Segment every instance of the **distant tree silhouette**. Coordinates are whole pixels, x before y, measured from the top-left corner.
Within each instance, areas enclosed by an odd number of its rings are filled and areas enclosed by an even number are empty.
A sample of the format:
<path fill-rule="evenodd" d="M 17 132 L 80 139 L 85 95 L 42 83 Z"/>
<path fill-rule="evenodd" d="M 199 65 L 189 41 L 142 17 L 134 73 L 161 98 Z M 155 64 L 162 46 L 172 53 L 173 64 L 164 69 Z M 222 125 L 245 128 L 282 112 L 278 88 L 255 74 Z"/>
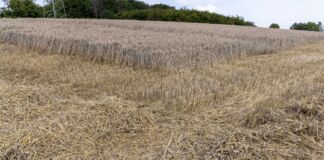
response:
<path fill-rule="evenodd" d="M 313 31 L 317 31 L 317 32 L 321 31 L 321 23 L 319 24 L 312 22 L 308 22 L 306 23 L 294 23 L 291 27 L 290 29 L 295 30 L 300 30 Z"/>
<path fill-rule="evenodd" d="M 318 24 L 320 28 L 320 32 L 323 32 L 324 31 L 323 26 L 321 20 Z"/>
<path fill-rule="evenodd" d="M 280 28 L 279 24 L 272 23 L 269 28 L 271 28 L 280 29 Z"/>

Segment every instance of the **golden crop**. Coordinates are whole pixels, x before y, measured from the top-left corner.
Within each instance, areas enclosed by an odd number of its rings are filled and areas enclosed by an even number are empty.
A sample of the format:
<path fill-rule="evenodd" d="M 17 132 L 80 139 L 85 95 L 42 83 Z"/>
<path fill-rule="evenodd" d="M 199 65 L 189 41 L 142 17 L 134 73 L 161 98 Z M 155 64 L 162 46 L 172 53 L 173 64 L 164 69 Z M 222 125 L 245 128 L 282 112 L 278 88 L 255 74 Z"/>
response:
<path fill-rule="evenodd" d="M 0 19 L 0 41 L 16 44 L 27 48 L 40 49 L 50 53 L 55 52 L 74 55 L 79 54 L 93 59 L 97 61 L 103 61 L 135 67 L 147 68 L 166 67 L 170 68 L 191 67 L 201 64 L 211 64 L 216 61 L 248 55 L 262 54 L 271 53 L 292 48 L 297 45 L 309 43 L 320 40 L 324 40 L 324 34 L 313 32 L 308 32 L 285 30 L 264 29 L 259 28 L 223 25 L 167 22 L 153 22 L 114 20 L 66 20 L 62 19 L 58 20 L 42 19 Z"/>
<path fill-rule="evenodd" d="M 204 24 L 102 20 L 0 19 L 0 159 L 123 159 L 127 160 L 148 159 L 269 159 L 323 159 L 324 152 L 324 42 L 318 42 L 324 38 L 322 33 Z M 82 57 L 87 57 L 106 63 L 94 63 Z M 274 52 L 278 54 L 258 55 Z M 164 69 L 150 70 L 156 67 Z M 316 44 L 301 45 L 312 42 Z"/>

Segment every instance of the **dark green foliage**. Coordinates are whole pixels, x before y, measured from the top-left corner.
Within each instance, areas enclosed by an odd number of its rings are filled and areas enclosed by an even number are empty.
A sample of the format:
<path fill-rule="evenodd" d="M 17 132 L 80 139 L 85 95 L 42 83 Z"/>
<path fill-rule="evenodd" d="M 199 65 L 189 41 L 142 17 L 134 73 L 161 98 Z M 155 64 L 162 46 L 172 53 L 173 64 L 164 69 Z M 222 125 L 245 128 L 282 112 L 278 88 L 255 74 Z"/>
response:
<path fill-rule="evenodd" d="M 174 9 L 176 8 L 165 4 L 155 4 L 151 6 L 151 8 L 156 9 Z"/>
<path fill-rule="evenodd" d="M 96 16 L 92 10 L 92 5 L 90 0 L 64 0 L 65 9 L 67 18 L 92 18 Z M 60 18 L 64 18 L 65 16 L 63 9 L 63 7 L 61 3 L 56 3 L 55 5 L 58 10 L 57 17 Z M 47 12 L 45 14 L 46 17 L 53 17 L 52 8 L 52 4 L 50 0 L 49 2 L 45 7 Z"/>
<path fill-rule="evenodd" d="M 104 10 L 109 10 L 115 13 L 115 14 L 120 12 L 132 10 L 137 10 L 148 9 L 150 6 L 147 4 L 143 2 L 134 0 L 104 0 L 103 3 Z"/>
<path fill-rule="evenodd" d="M 41 7 L 36 4 L 33 0 L 8 0 L 10 1 L 5 1 L 7 4 L 9 9 L 7 9 L 3 10 L 2 15 L 2 16 L 9 17 L 39 17 L 42 15 L 42 11 Z"/>
<path fill-rule="evenodd" d="M 321 24 L 317 24 L 313 22 L 308 22 L 306 23 L 294 23 L 291 27 L 290 29 L 296 30 L 300 30 L 313 31 L 317 31 L 317 32 L 321 31 Z"/>
<path fill-rule="evenodd" d="M 65 3 L 65 7 L 66 13 L 68 18 L 90 18 L 94 17 L 94 15 L 92 11 L 92 5 L 90 1 L 88 0 L 65 0 L 64 3 Z"/>
<path fill-rule="evenodd" d="M 129 19 L 143 20 L 166 21 L 189 22 L 205 23 L 222 24 L 239 25 L 248 26 L 255 26 L 253 22 L 245 21 L 242 17 L 236 16 L 226 16 L 218 14 L 205 11 L 201 11 L 185 9 L 177 9 L 174 7 L 163 4 L 156 4 L 151 6 L 141 1 L 133 0 L 64 0 L 65 5 L 66 15 L 69 18 L 106 18 Z M 2 0 L 8 3 L 8 9 L 2 12 L 2 16 L 25 17 L 42 17 L 43 15 L 42 8 L 35 4 L 33 0 Z M 49 2 L 45 7 L 47 12 L 45 14 L 46 17 L 53 17 L 53 13 L 51 12 L 52 6 L 51 1 L 47 0 L 45 1 Z M 65 17 L 65 14 L 58 14 L 57 17 Z M 57 8 L 63 8 L 63 6 L 57 6 Z"/>
<path fill-rule="evenodd" d="M 222 24 L 238 25 L 251 26 L 255 26 L 253 22 L 246 22 L 242 17 L 238 17 L 226 16 L 214 13 L 211 13 L 206 11 L 202 11 L 183 9 L 179 10 L 171 9 L 166 9 L 152 8 L 154 9 L 139 10 L 135 10 L 124 12 L 121 13 L 117 15 L 117 18 L 122 19 L 129 19 L 144 20 L 165 21 L 189 22 L 205 23 Z"/>
<path fill-rule="evenodd" d="M 247 21 L 246 20 L 245 25 L 247 26 L 258 27 L 253 23 L 255 22 Z"/>
<path fill-rule="evenodd" d="M 149 7 L 151 6 L 141 1 L 132 0 L 128 0 L 130 4 L 130 6 L 131 6 L 129 10 L 138 10 L 151 8 Z"/>
<path fill-rule="evenodd" d="M 105 10 L 102 10 L 99 16 L 101 18 L 112 19 L 116 18 L 116 14 L 111 10 L 107 9 L 103 9 Z"/>
<path fill-rule="evenodd" d="M 0 17 L 13 17 L 12 13 L 13 14 L 10 10 L 9 10 L 5 8 L 1 8 L 0 11 L 1 9 L 0 13 Z"/>
<path fill-rule="evenodd" d="M 269 28 L 280 29 L 280 28 L 279 24 L 272 23 Z"/>

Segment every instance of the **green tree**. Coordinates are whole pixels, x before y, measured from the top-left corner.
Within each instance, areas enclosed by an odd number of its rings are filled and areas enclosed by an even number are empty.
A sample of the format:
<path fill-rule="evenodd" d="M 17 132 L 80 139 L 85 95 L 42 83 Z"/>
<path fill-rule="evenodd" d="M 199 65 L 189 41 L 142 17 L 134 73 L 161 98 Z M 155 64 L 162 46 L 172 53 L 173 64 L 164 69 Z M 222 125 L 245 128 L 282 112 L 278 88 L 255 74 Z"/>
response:
<path fill-rule="evenodd" d="M 139 10 L 146 9 L 150 8 L 150 5 L 146 4 L 145 2 L 134 0 L 128 0 L 131 7 L 129 8 L 132 10 Z"/>
<path fill-rule="evenodd" d="M 323 32 L 324 31 L 323 27 L 322 22 L 319 22 L 318 24 L 320 28 L 320 32 Z"/>
<path fill-rule="evenodd" d="M 116 18 L 116 14 L 111 10 L 107 9 L 103 9 L 100 13 L 100 18 L 104 18 L 111 19 Z"/>
<path fill-rule="evenodd" d="M 115 18 L 118 13 L 134 10 L 138 10 L 149 9 L 150 7 L 149 5 L 141 1 L 133 0 L 103 0 L 102 10 L 99 15 L 100 15 L 101 18 Z"/>
<path fill-rule="evenodd" d="M 150 8 L 152 9 L 138 10 L 134 10 L 118 13 L 116 18 L 123 19 L 129 19 L 146 20 L 167 21 L 189 22 L 205 23 L 222 24 L 238 25 L 249 26 L 255 26 L 253 22 L 245 21 L 242 17 L 236 16 L 234 17 L 230 16 L 226 16 L 214 13 L 209 13 L 211 12 L 193 10 L 185 9 L 185 8 L 178 10 L 174 9 L 170 9 Z"/>
<path fill-rule="evenodd" d="M 90 0 L 65 0 L 64 3 L 65 3 L 65 7 L 66 13 L 68 18 L 88 18 L 95 17 L 95 14 L 93 14 L 93 8 L 92 4 Z"/>
<path fill-rule="evenodd" d="M 151 8 L 156 9 L 174 9 L 176 8 L 165 4 L 155 4 L 151 6 Z"/>
<path fill-rule="evenodd" d="M 6 10 L 6 8 L 2 7 L 0 9 L 0 17 L 5 17 L 4 13 Z"/>
<path fill-rule="evenodd" d="M 7 4 L 8 9 L 2 12 L 7 13 L 5 14 L 10 15 L 13 17 L 41 17 L 42 13 L 42 11 L 41 7 L 36 4 L 33 0 L 4 0 L 5 4 Z"/>
<path fill-rule="evenodd" d="M 316 23 L 312 22 L 308 22 L 306 23 L 294 23 L 291 27 L 290 29 L 295 30 L 302 30 L 311 31 L 315 31 L 319 32 L 321 29 L 320 25 Z"/>
<path fill-rule="evenodd" d="M 174 7 L 164 4 L 149 5 L 144 2 L 135 0 L 64 0 L 65 10 L 62 10 L 63 7 L 61 3 L 55 3 L 55 8 L 59 11 L 55 14 L 60 18 L 65 17 L 65 11 L 67 18 L 108 18 L 129 19 L 146 20 L 167 21 L 190 22 L 234 25 L 255 26 L 254 22 L 245 21 L 243 17 L 237 16 L 225 16 L 220 14 L 203 11 L 193 10 L 185 8 L 177 9 Z M 7 9 L 1 12 L 1 16 L 26 17 L 40 17 L 43 15 L 43 11 L 41 7 L 35 4 L 34 0 L 2 0 L 8 5 Z M 53 17 L 52 8 L 52 0 L 45 0 L 47 3 L 44 10 L 44 16 L 49 17 Z"/>
<path fill-rule="evenodd" d="M 269 28 L 271 28 L 280 29 L 280 28 L 279 24 L 273 23 L 272 23 Z"/>
<path fill-rule="evenodd" d="M 102 12 L 104 2 L 103 4 L 103 0 L 90 0 L 92 5 L 92 9 L 93 7 L 95 17 L 98 18 L 100 17 L 100 13 Z"/>
<path fill-rule="evenodd" d="M 96 13 L 94 7 L 95 7 L 91 0 L 64 0 L 64 6 L 67 18 L 92 18 L 96 17 Z M 45 7 L 46 9 L 44 10 L 48 11 L 45 16 L 49 17 L 53 17 L 52 8 L 52 0 L 45 0 L 47 1 L 47 5 Z M 65 16 L 63 9 L 62 11 L 63 7 L 61 3 L 57 3 L 55 4 L 58 14 L 57 12 L 57 17 L 60 18 L 66 17 Z"/>
<path fill-rule="evenodd" d="M 257 27 L 254 22 L 248 21 L 246 21 L 245 26 Z"/>

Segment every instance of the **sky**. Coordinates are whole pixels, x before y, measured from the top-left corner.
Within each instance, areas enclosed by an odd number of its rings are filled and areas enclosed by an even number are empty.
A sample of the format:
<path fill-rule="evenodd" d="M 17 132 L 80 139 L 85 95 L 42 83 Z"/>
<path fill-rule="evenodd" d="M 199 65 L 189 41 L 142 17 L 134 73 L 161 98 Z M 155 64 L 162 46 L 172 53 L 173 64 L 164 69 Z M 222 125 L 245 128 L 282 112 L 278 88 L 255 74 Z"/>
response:
<path fill-rule="evenodd" d="M 150 4 L 162 3 L 177 7 L 178 8 L 184 7 L 192 9 L 204 10 L 221 14 L 234 16 L 238 15 L 244 17 L 246 20 L 255 22 L 256 25 L 260 27 L 269 27 L 271 23 L 277 23 L 283 28 L 287 29 L 295 22 L 306 22 L 310 21 L 317 22 L 321 21 L 324 22 L 324 0 L 141 0 Z M 42 0 L 37 0 L 38 4 L 42 4 Z"/>

